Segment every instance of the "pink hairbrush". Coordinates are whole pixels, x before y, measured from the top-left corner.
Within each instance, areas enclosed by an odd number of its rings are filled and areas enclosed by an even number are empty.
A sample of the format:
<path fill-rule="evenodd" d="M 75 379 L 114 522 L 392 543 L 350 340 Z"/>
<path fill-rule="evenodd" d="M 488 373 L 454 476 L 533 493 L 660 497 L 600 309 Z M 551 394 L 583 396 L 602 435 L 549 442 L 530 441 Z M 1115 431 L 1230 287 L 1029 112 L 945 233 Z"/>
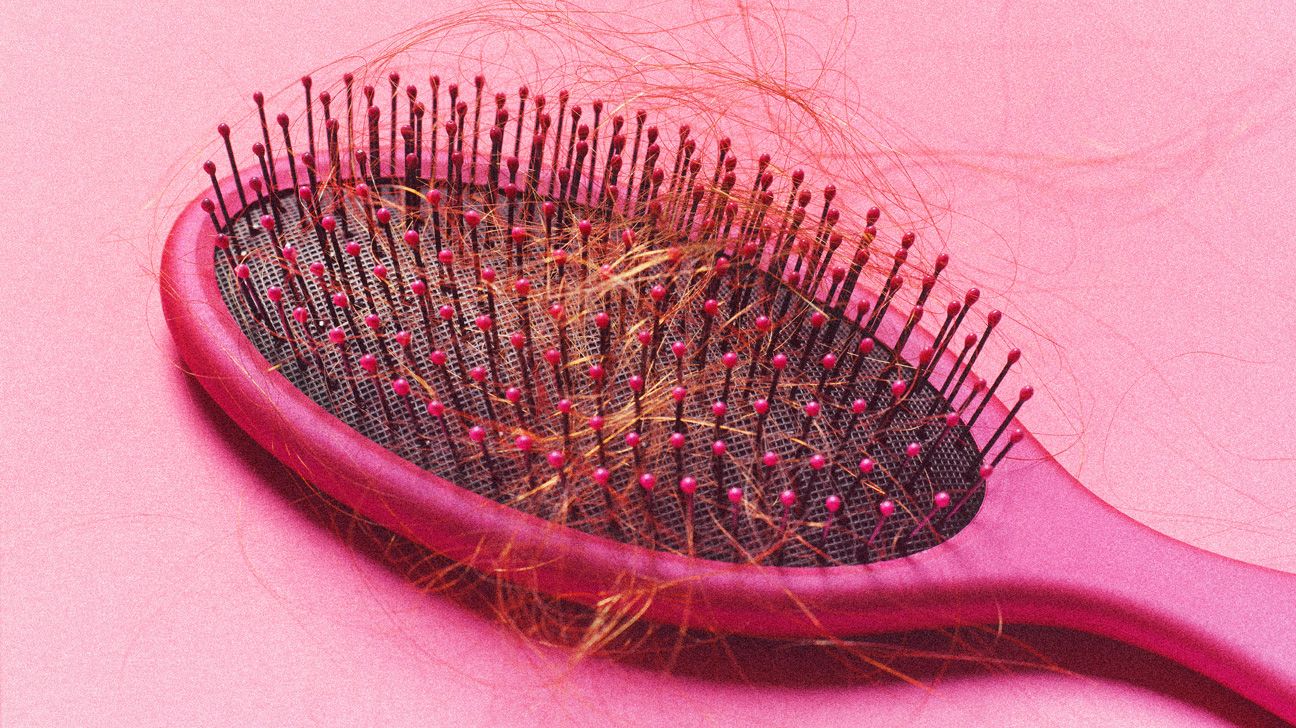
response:
<path fill-rule="evenodd" d="M 295 471 L 368 518 L 460 561 L 545 593 L 585 604 L 624 599 L 650 619 L 712 631 L 780 637 L 817 637 L 1007 621 L 1064 626 L 1106 635 L 1168 656 L 1220 681 L 1287 720 L 1296 719 L 1296 578 L 1189 547 L 1138 524 L 1098 500 L 1013 422 L 1032 389 L 1021 388 L 1008 407 L 997 398 L 1019 354 L 1013 350 L 986 381 L 971 373 L 1000 314 L 975 315 L 976 289 L 942 305 L 934 299 L 945 256 L 923 271 L 909 259 L 913 235 L 883 249 L 871 209 L 862 229 L 848 234 L 825 187 L 816 206 L 800 172 L 780 175 L 767 157 L 745 162 L 755 174 L 740 185 L 728 139 L 719 140 L 710 159 L 686 125 L 668 140 L 646 118 L 596 102 L 585 108 L 527 93 L 488 95 L 480 77 L 463 90 L 433 77 L 423 94 L 393 74 L 379 89 L 354 83 L 314 96 L 307 78 L 305 123 L 268 118 L 261 95 L 253 165 L 240 169 L 229 127 L 219 127 L 232 175 L 222 181 L 213 162 L 203 166 L 214 188 L 183 211 L 166 242 L 162 272 L 163 307 L 184 360 L 215 400 L 257 441 Z"/>

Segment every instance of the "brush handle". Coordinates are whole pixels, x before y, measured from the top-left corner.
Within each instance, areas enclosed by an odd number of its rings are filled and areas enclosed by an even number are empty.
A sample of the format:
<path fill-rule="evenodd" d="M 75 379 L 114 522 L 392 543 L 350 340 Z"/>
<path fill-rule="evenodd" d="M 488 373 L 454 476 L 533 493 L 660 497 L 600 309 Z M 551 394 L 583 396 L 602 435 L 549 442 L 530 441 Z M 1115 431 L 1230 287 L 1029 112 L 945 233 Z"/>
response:
<path fill-rule="evenodd" d="M 1107 636 L 1168 656 L 1231 688 L 1287 721 L 1296 723 L 1296 574 L 1290 574 L 1230 559 L 1177 541 L 1130 519 L 1082 488 L 1073 488 L 1064 497 L 1070 535 L 1058 530 L 1059 519 L 1046 517 L 1034 521 L 1036 576 L 1010 589 L 1023 599 L 1016 605 L 1028 614 L 1015 615 L 1031 621 L 1053 623 Z"/>

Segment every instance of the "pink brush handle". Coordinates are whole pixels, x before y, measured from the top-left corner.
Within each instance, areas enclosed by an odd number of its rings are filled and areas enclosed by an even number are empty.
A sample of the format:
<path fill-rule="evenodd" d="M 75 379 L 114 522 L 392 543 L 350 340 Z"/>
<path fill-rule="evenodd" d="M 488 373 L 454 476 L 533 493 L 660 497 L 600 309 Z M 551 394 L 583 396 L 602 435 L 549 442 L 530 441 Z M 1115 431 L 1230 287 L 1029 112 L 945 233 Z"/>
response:
<path fill-rule="evenodd" d="M 1235 690 L 1288 721 L 1296 722 L 1296 576 L 1226 558 L 1172 539 L 1130 519 L 1080 487 L 1060 488 L 1056 495 L 1048 488 L 1053 505 L 1047 514 L 1019 514 L 1032 533 L 1031 554 L 1013 550 L 1004 557 L 1003 574 L 1015 576 L 1016 583 L 1005 587 L 1015 605 L 1004 605 L 1008 618 L 1061 625 L 1105 635 L 1170 657 Z M 1043 479 L 1068 478 L 1060 469 L 1049 468 Z M 1016 498 L 1009 509 L 1018 509 L 1027 498 Z M 1014 486 L 1030 486 L 1031 478 L 1021 478 Z M 1022 568 L 1028 560 L 1034 568 Z"/>

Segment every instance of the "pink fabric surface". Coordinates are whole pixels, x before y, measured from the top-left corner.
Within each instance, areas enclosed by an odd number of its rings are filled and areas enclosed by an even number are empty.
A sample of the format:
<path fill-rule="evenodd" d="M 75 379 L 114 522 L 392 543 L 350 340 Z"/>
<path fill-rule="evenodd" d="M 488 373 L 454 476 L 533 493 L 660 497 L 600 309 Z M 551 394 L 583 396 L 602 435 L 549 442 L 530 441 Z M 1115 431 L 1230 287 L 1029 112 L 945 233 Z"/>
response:
<path fill-rule="evenodd" d="M 737 669 L 723 653 L 693 655 L 674 675 L 641 665 L 592 658 L 573 665 L 563 652 L 537 649 L 453 600 L 419 592 L 372 553 L 337 537 L 309 492 L 244 437 L 180 370 L 159 311 L 153 272 L 174 207 L 200 190 L 195 149 L 210 139 L 215 121 L 245 114 L 253 89 L 278 90 L 302 73 L 426 18 L 436 8 L 413 3 L 374 12 L 364 3 L 151 4 L 105 0 L 0 9 L 0 240 L 9 277 L 0 300 L 5 342 L 1 357 L 0 723 L 7 725 L 891 725 L 1257 725 L 1271 719 L 1226 691 L 1164 660 L 1096 638 L 1057 630 L 1010 629 L 1063 671 L 984 664 L 932 666 L 913 673 L 927 688 L 887 679 L 858 680 L 811 650 L 740 650 Z M 1025 421 L 1083 482 L 1123 511 L 1175 537 L 1247 561 L 1296 572 L 1293 438 L 1296 270 L 1287 251 L 1296 235 L 1296 84 L 1292 18 L 1262 4 L 1180 9 L 1112 3 L 907 8 L 817 3 L 814 21 L 783 12 L 792 33 L 837 28 L 822 44 L 850 38 L 838 57 L 883 115 L 906 129 L 904 152 L 928 170 L 956 266 L 1002 300 L 1040 396 Z M 671 1 L 649 6 L 663 17 L 689 17 L 690 5 Z"/>

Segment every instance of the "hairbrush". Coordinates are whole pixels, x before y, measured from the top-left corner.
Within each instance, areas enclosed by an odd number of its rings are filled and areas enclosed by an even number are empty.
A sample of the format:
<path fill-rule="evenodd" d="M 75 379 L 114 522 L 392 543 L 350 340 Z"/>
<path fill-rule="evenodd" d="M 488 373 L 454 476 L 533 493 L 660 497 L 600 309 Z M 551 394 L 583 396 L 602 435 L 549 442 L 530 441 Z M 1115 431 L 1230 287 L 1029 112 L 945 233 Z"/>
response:
<path fill-rule="evenodd" d="M 349 74 L 327 91 L 302 80 L 305 104 L 298 116 L 269 117 L 261 94 L 248 140 L 218 128 L 226 178 L 212 161 L 202 165 L 212 187 L 180 213 L 164 248 L 161 288 L 165 314 L 185 363 L 219 405 L 253 438 L 296 472 L 363 516 L 463 563 L 560 599 L 591 605 L 619 601 L 648 619 L 703 630 L 784 638 L 830 636 L 1011 621 L 1078 628 L 1137 645 L 1191 666 L 1287 719 L 1296 718 L 1296 578 L 1183 545 L 1124 516 L 1081 487 L 1015 420 L 1033 390 L 1008 386 L 1019 351 L 992 362 L 984 345 L 1002 318 L 972 289 L 941 303 L 946 255 L 921 264 L 912 233 L 886 243 L 874 208 L 852 229 L 834 207 L 835 187 L 812 190 L 801 171 L 784 171 L 768 156 L 741 160 L 727 138 L 708 139 L 684 124 L 665 132 L 630 106 L 529 93 L 491 93 L 480 76 L 461 87 L 432 76 L 423 91 L 394 74 L 369 86 Z"/>

